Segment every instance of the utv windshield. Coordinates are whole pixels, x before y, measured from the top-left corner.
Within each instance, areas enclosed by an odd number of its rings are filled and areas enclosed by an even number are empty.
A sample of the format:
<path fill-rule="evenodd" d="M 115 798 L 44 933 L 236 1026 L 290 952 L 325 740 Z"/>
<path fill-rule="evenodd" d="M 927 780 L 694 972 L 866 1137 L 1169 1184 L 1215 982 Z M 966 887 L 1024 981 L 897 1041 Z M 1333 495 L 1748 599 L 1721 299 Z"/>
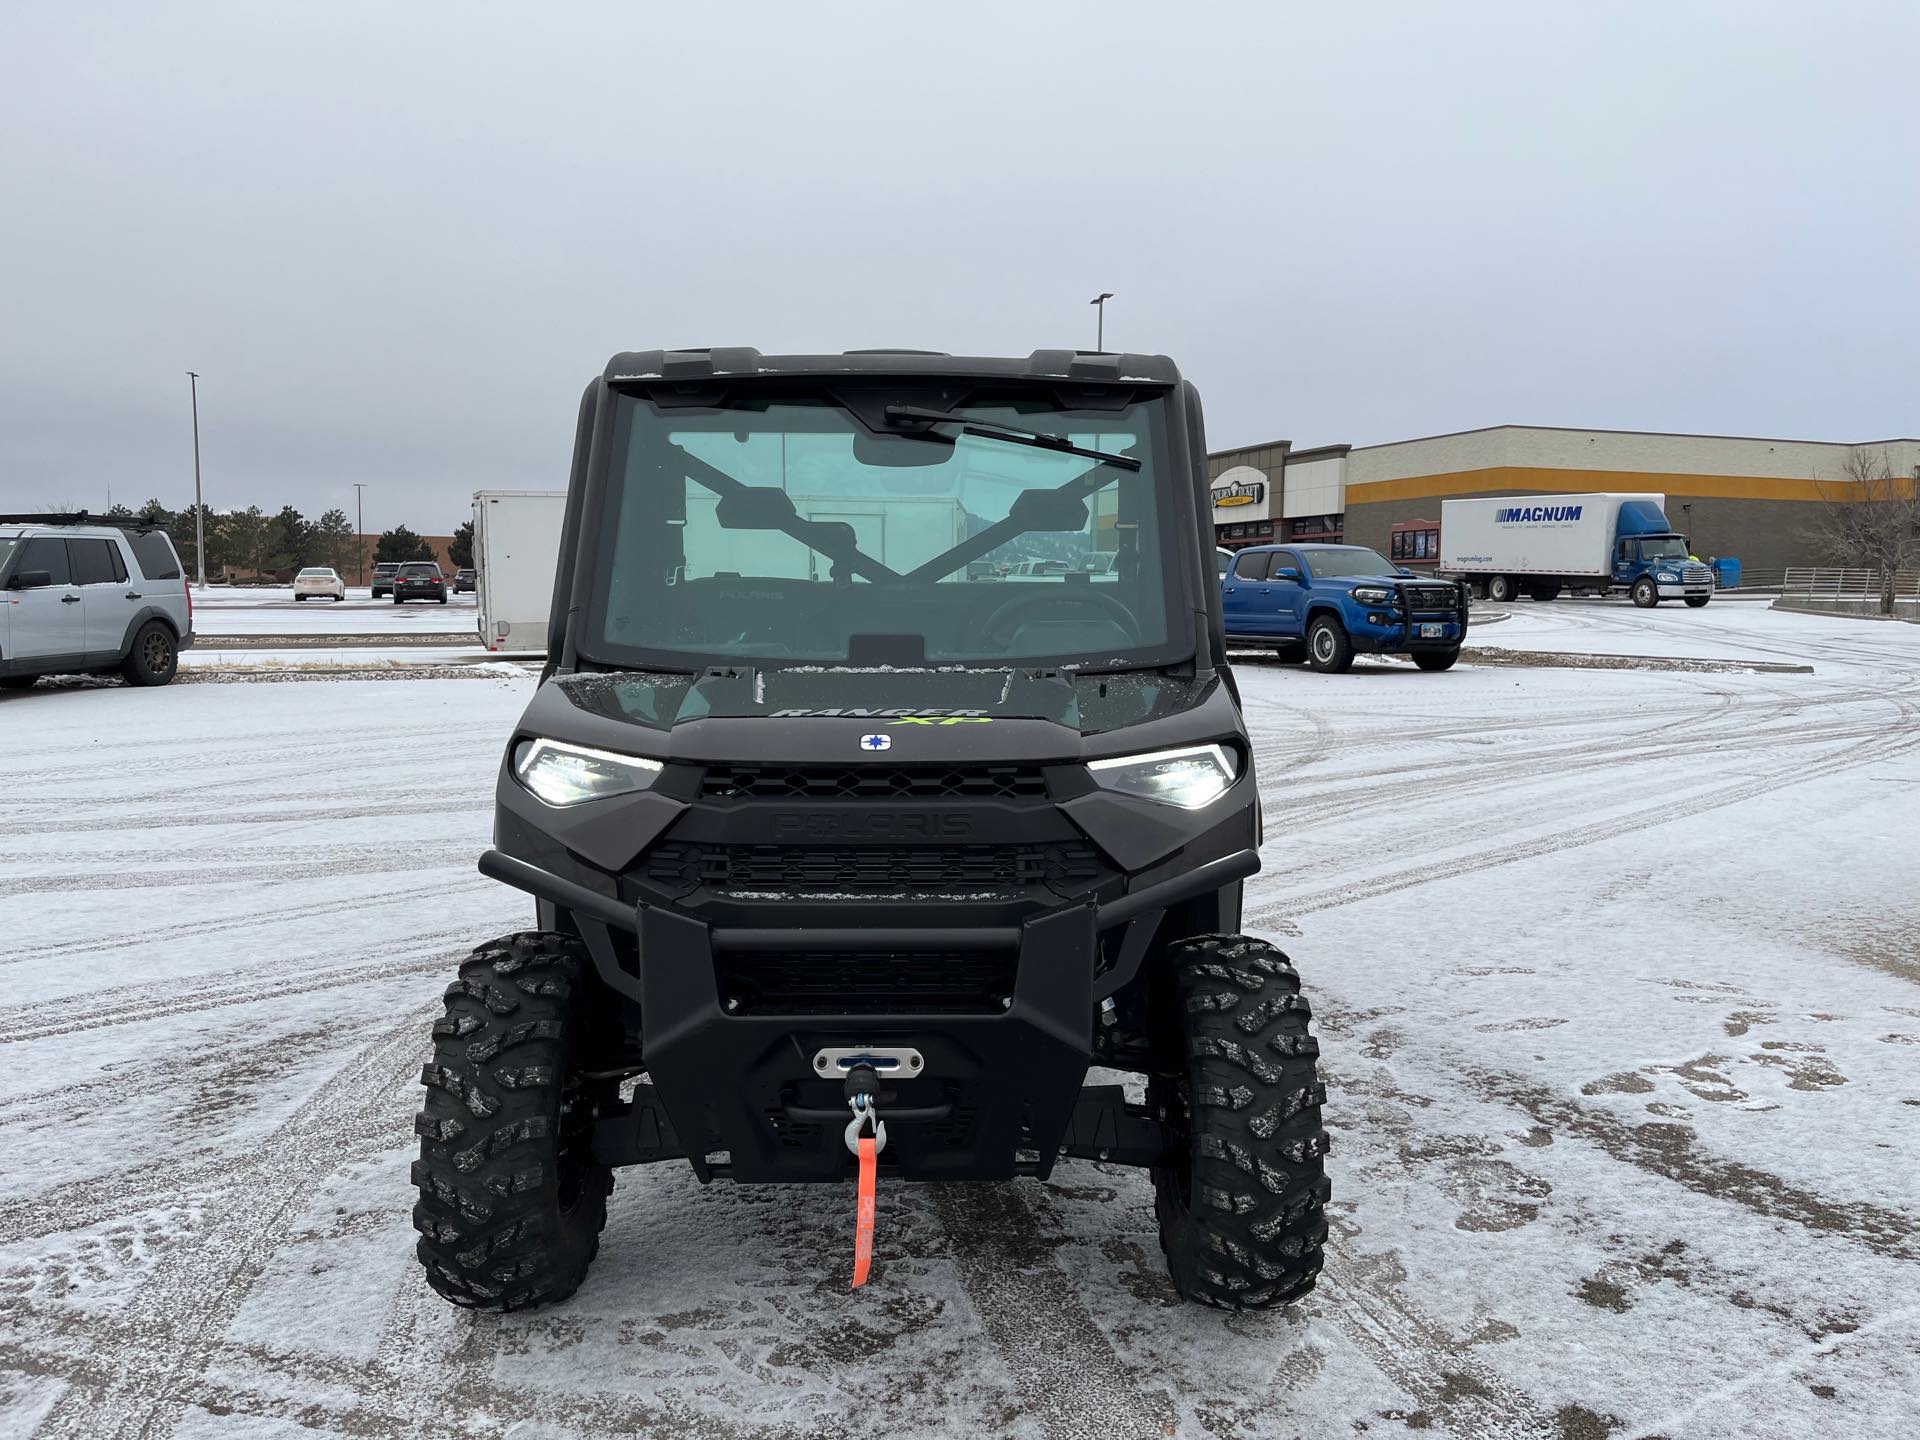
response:
<path fill-rule="evenodd" d="M 770 397 L 712 409 L 660 404 L 646 397 L 619 395 L 592 595 L 579 649 L 600 662 L 682 670 L 743 659 L 773 664 L 1129 666 L 1166 663 L 1191 650 L 1191 620 L 1183 620 L 1163 400 L 1157 397 L 1098 410 L 1063 410 L 1025 395 L 949 408 L 928 396 L 897 404 L 851 393 L 841 398 Z"/>

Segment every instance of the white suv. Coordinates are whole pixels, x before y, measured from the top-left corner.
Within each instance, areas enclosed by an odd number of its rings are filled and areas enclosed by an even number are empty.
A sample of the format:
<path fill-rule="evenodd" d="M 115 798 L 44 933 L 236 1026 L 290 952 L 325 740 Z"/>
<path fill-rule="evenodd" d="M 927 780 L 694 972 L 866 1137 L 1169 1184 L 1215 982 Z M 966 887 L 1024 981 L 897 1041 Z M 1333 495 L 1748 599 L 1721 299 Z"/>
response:
<path fill-rule="evenodd" d="M 118 672 L 133 685 L 164 685 L 175 676 L 179 651 L 193 644 L 191 599 L 179 559 L 164 529 L 132 522 L 101 522 L 82 515 L 0 515 L 0 687 L 25 688 L 43 674 Z"/>
<path fill-rule="evenodd" d="M 342 602 L 346 597 L 346 588 L 342 579 L 333 569 L 324 567 L 309 567 L 299 571 L 293 582 L 293 596 L 296 601 L 304 601 L 310 598 L 323 597 Z"/>

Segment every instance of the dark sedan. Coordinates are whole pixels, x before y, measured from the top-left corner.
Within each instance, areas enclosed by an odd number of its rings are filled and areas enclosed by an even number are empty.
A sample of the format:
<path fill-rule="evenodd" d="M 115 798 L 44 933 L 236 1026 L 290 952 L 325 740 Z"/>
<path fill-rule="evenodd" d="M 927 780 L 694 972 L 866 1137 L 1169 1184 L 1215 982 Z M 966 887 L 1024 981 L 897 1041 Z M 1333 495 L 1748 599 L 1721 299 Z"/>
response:
<path fill-rule="evenodd" d="M 447 583 L 438 566 L 427 561 L 403 564 L 392 580 L 392 602 L 397 605 L 412 599 L 436 600 L 443 605 L 447 602 Z"/>

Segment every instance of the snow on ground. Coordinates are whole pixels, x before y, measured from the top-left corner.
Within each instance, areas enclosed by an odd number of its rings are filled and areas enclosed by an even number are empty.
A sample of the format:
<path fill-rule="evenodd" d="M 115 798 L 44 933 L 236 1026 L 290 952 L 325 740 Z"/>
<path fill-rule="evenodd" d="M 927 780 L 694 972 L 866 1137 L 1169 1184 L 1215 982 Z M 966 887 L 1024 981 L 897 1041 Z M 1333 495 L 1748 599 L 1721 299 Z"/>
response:
<path fill-rule="evenodd" d="M 1872 633 L 1858 619 L 1771 610 L 1765 600 L 1726 597 L 1697 610 L 1671 601 L 1646 611 L 1635 611 L 1627 599 L 1563 599 L 1546 604 L 1475 605 L 1474 621 L 1497 615 L 1500 623 L 1469 631 L 1469 645 L 1493 649 L 1693 658 L 1712 660 L 1805 663 L 1819 656 L 1831 661 L 1848 654 L 1869 665 L 1882 654 L 1920 655 L 1920 630 L 1871 621 Z M 1907 632 L 1880 636 L 1879 627 Z"/>
<path fill-rule="evenodd" d="M 446 605 L 415 600 L 395 606 L 389 598 L 371 599 L 368 589 L 350 587 L 346 601 L 325 599 L 293 600 L 291 587 L 230 588 L 216 587 L 193 591 L 195 633 L 207 636 L 412 634 L 478 634 L 474 594 L 449 595 Z"/>
<path fill-rule="evenodd" d="M 426 1025 L 455 960 L 473 941 L 528 922 L 522 898 L 475 875 L 500 743 L 532 687 L 529 677 L 41 689 L 0 698 L 0 906 L 8 921 L 0 1055 L 0 1435 L 95 1436 L 1139 1436 L 1860 1437 L 1910 1435 L 1920 1370 L 1920 1212 L 1911 1163 L 1920 1132 L 1920 630 L 1716 605 L 1700 612 L 1558 602 L 1484 629 L 1476 641 L 1522 649 L 1803 661 L 1813 674 L 1678 673 L 1465 666 L 1437 676 L 1379 663 L 1333 678 L 1248 655 L 1238 669 L 1259 752 L 1268 868 L 1248 887 L 1248 923 L 1294 953 L 1314 995 L 1330 1091 L 1334 1237 L 1319 1292 L 1289 1315 L 1230 1317 L 1177 1304 L 1161 1270 L 1148 1183 L 1134 1172 L 1068 1161 L 1047 1184 L 883 1189 L 875 1283 L 849 1294 L 850 1189 L 702 1189 L 678 1167 L 621 1172 L 597 1267 L 569 1304 L 503 1320 L 456 1313 L 428 1294 L 413 1268 L 406 1171 Z"/>

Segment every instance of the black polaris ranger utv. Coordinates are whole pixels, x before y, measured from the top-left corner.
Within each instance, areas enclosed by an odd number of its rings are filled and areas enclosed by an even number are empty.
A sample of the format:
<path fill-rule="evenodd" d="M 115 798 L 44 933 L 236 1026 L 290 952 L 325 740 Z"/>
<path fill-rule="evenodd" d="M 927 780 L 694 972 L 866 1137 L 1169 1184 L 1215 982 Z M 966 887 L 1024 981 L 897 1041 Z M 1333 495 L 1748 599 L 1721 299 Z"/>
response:
<path fill-rule="evenodd" d="M 1045 1178 L 1063 1156 L 1149 1167 L 1169 1270 L 1181 1294 L 1223 1308 L 1270 1308 L 1304 1296 L 1322 1265 L 1325 1144 L 1308 1006 L 1285 954 L 1235 932 L 1261 829 L 1248 735 L 1224 652 L 1199 397 L 1166 357 L 1042 351 L 1018 360 L 897 352 L 793 357 L 720 349 L 620 354 L 588 388 L 580 412 L 544 678 L 505 750 L 486 874 L 537 896 L 538 928 L 479 947 L 447 991 L 419 1122 L 417 1248 L 432 1287 L 456 1304 L 502 1311 L 568 1297 L 595 1255 L 615 1166 L 680 1160 L 704 1182 L 852 1181 L 856 1139 L 876 1140 L 881 1181 Z M 1085 1083 L 1093 1066 L 1138 1079 L 1129 1086 Z"/>

